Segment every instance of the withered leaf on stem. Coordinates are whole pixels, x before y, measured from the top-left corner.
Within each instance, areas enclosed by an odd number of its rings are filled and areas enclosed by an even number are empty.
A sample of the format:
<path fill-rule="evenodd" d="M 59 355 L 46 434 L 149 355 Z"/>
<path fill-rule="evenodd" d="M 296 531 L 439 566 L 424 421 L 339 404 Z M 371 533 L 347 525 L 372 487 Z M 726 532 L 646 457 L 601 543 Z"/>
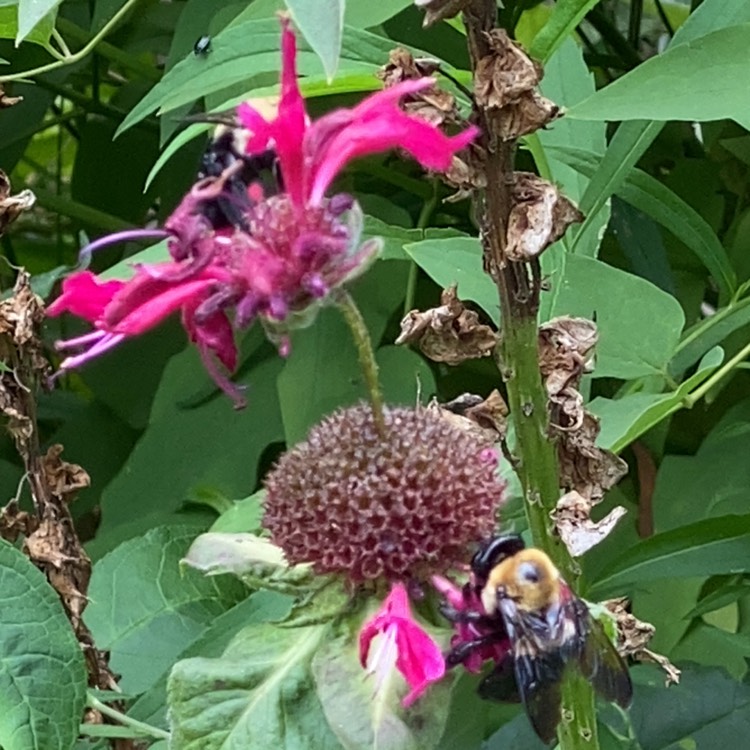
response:
<path fill-rule="evenodd" d="M 598 521 L 593 521 L 590 516 L 593 504 L 591 500 L 584 497 L 575 491 L 570 491 L 561 497 L 555 509 L 551 514 L 558 532 L 567 549 L 573 557 L 579 557 L 605 539 L 627 511 L 623 506 L 616 506 L 605 517 Z"/>
<path fill-rule="evenodd" d="M 2 85 L 0 85 L 0 109 L 3 109 L 11 107 L 17 104 L 23 100 L 23 96 L 11 96 L 7 95 Z"/>
<path fill-rule="evenodd" d="M 627 472 L 627 464 L 624 460 L 612 453 L 595 445 L 596 439 L 599 433 L 599 420 L 589 412 L 583 411 L 580 427 L 574 430 L 560 432 L 558 442 L 558 454 L 560 466 L 560 483 L 567 490 L 575 490 L 595 504 L 603 497 L 605 491 L 615 485 Z"/>
<path fill-rule="evenodd" d="M 435 361 L 455 365 L 467 360 L 489 356 L 497 345 L 498 335 L 488 326 L 480 323 L 476 312 L 466 309 L 456 295 L 456 286 L 452 286 L 442 292 L 441 299 L 441 306 L 422 312 L 415 310 L 410 311 L 401 322 L 401 333 L 396 340 L 395 344 L 416 343 L 425 356 Z"/>
<path fill-rule="evenodd" d="M 433 86 L 421 91 L 411 94 L 404 98 L 402 106 L 405 111 L 430 123 L 436 127 L 446 123 L 457 123 L 461 121 L 454 97 L 450 92 L 444 90 L 435 82 Z M 417 79 L 432 75 L 440 67 L 437 61 L 426 59 L 416 59 L 404 48 L 396 48 L 390 52 L 388 63 L 380 69 L 377 75 L 383 82 L 386 89 L 403 81 Z"/>
<path fill-rule="evenodd" d="M 436 401 L 430 404 L 441 409 L 444 416 L 458 426 L 467 429 L 480 428 L 488 437 L 494 441 L 503 439 L 507 432 L 507 418 L 509 411 L 507 404 L 498 390 L 494 389 L 485 399 L 478 395 L 466 393 L 448 402 L 440 404 Z"/>
<path fill-rule="evenodd" d="M 598 332 L 595 322 L 582 318 L 562 316 L 550 320 L 539 327 L 539 361 L 540 369 L 549 396 L 560 394 L 568 387 L 577 388 L 583 374 L 593 372 L 594 360 L 594 349 L 598 340 Z"/>
<path fill-rule="evenodd" d="M 630 611 L 630 604 L 627 598 L 621 597 L 602 602 L 604 606 L 614 617 L 617 625 L 618 639 L 617 648 L 623 656 L 630 656 L 639 661 L 650 661 L 660 665 L 666 674 L 666 686 L 679 683 L 681 671 L 672 664 L 667 657 L 652 651 L 646 647 L 655 633 L 655 628 L 651 624 L 637 619 Z"/>
<path fill-rule="evenodd" d="M 508 221 L 506 255 L 511 261 L 527 261 L 537 257 L 552 244 L 562 237 L 568 227 L 573 223 L 582 221 L 583 215 L 571 201 L 561 194 L 556 186 L 531 173 L 515 172 L 512 194 L 512 206 Z"/>
<path fill-rule="evenodd" d="M 520 45 L 511 39 L 505 30 L 497 28 L 485 34 L 490 52 L 478 61 L 474 78 L 474 94 L 477 105 L 487 110 L 491 114 L 498 133 L 503 140 L 509 141 L 542 128 L 559 114 L 559 109 L 554 103 L 538 94 L 535 90 L 543 75 L 543 66 L 530 58 Z"/>
<path fill-rule="evenodd" d="M 0 170 L 0 236 L 4 233 L 7 227 L 23 212 L 32 208 L 36 200 L 34 193 L 30 189 L 23 190 L 15 196 L 11 195 L 11 183 L 4 171 Z"/>

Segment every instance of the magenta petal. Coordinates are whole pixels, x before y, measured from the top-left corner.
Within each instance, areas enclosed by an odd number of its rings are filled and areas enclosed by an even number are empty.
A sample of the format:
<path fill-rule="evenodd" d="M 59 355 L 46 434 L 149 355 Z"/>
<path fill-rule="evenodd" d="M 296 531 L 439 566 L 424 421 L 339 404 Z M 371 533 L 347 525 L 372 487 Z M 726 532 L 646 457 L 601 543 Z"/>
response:
<path fill-rule="evenodd" d="M 131 336 L 140 334 L 151 328 L 184 305 L 203 298 L 206 289 L 216 282 L 210 278 L 204 278 L 178 283 L 153 277 L 144 273 L 139 273 L 115 295 L 106 310 L 102 323 L 109 330 Z"/>
<path fill-rule="evenodd" d="M 96 322 L 102 315 L 106 306 L 110 303 L 115 294 L 125 286 L 125 282 L 117 280 L 99 282 L 94 274 L 89 271 L 83 271 L 71 275 L 64 280 L 62 286 L 62 294 L 52 303 L 46 309 L 47 314 L 52 317 L 59 315 L 64 312 L 69 312 L 92 323 Z"/>
<path fill-rule="evenodd" d="M 420 626 L 411 614 L 406 587 L 401 583 L 396 583 L 376 615 L 363 625 L 359 638 L 359 651 L 361 665 L 366 666 L 370 645 L 374 637 L 391 629 L 395 629 L 397 650 L 396 667 L 408 683 L 410 691 L 401 704 L 407 707 L 421 696 L 431 683 L 441 679 L 445 673 L 445 663 L 440 647 Z"/>

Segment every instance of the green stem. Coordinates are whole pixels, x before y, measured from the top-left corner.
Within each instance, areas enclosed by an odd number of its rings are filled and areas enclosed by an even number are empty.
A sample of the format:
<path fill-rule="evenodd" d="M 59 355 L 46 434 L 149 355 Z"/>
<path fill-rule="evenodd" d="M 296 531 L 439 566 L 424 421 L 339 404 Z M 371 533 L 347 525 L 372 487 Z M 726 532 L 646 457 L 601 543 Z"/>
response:
<path fill-rule="evenodd" d="M 698 387 L 683 399 L 683 403 L 686 408 L 692 408 L 707 392 L 721 381 L 724 377 L 730 373 L 745 359 L 750 355 L 750 344 L 746 344 L 740 351 L 717 370 Z"/>
<path fill-rule="evenodd" d="M 99 700 L 90 693 L 87 693 L 87 705 L 104 715 L 116 721 L 120 724 L 141 732 L 146 736 L 168 740 L 170 739 L 170 733 L 157 727 L 152 726 L 128 716 L 112 708 Z"/>
<path fill-rule="evenodd" d="M 85 58 L 140 0 L 127 0 L 118 11 L 87 44 L 77 52 L 41 66 L 26 71 L 0 76 L 0 83 L 27 78 L 52 71 L 65 66 L 73 64 Z"/>
<path fill-rule="evenodd" d="M 383 399 L 378 376 L 378 367 L 369 332 L 359 309 L 350 294 L 342 289 L 337 294 L 336 303 L 343 315 L 346 322 L 349 327 L 357 349 L 360 366 L 362 370 L 371 406 L 376 427 L 381 436 L 385 436 L 385 425 L 383 409 Z"/>
<path fill-rule="evenodd" d="M 423 231 L 428 226 L 430 219 L 438 201 L 438 187 L 437 180 L 432 180 L 432 195 L 424 202 L 417 221 L 416 228 Z M 414 302 L 419 269 L 417 264 L 411 259 L 407 284 L 404 305 L 404 317 L 414 308 Z"/>
<path fill-rule="evenodd" d="M 547 553 L 560 570 L 563 577 L 574 586 L 580 570 L 554 531 L 550 515 L 560 496 L 559 474 L 556 443 L 550 434 L 547 395 L 539 367 L 538 336 L 538 311 L 541 273 L 537 262 L 518 263 L 507 260 L 506 249 L 508 220 L 512 204 L 511 193 L 515 144 L 502 139 L 502 115 L 493 110 L 480 108 L 476 114 L 483 133 L 483 142 L 487 155 L 486 168 L 487 186 L 477 212 L 481 219 L 484 265 L 497 285 L 501 310 L 502 340 L 496 353 L 501 374 L 505 382 L 511 416 L 516 433 L 517 471 L 522 485 L 525 510 L 534 545 Z M 593 692 L 589 682 L 576 677 L 574 670 L 568 670 L 562 686 L 563 719 L 557 731 L 562 750 L 599 750 Z M 472 64 L 475 71 L 479 61 L 493 53 L 489 46 L 489 33 L 495 25 L 497 10 L 496 0 L 474 0 L 463 13 Z"/>

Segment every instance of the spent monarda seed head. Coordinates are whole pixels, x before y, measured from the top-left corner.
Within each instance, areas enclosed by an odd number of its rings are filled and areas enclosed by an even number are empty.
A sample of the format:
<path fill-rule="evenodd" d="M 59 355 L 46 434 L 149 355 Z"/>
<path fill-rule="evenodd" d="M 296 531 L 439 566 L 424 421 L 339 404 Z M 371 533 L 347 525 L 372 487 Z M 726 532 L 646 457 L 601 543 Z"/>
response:
<path fill-rule="evenodd" d="M 505 486 L 497 474 L 497 456 L 491 441 L 474 431 L 453 426 L 434 409 L 393 407 L 384 410 L 385 434 L 379 434 L 369 405 L 359 404 L 336 412 L 311 429 L 307 439 L 284 454 L 266 479 L 267 494 L 264 521 L 274 543 L 283 549 L 290 565 L 310 561 L 318 573 L 344 573 L 354 584 L 381 578 L 390 580 L 421 579 L 466 561 L 468 545 L 492 533 Z"/>

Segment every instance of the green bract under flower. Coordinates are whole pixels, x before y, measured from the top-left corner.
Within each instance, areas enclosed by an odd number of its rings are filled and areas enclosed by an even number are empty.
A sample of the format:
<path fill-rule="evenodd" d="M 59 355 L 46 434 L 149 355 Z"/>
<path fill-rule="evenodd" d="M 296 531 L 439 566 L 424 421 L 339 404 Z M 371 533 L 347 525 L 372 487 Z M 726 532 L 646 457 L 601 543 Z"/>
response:
<path fill-rule="evenodd" d="M 468 545 L 492 533 L 497 509 L 503 500 L 504 484 L 497 474 L 497 455 L 491 442 L 480 435 L 456 428 L 431 409 L 390 408 L 385 411 L 386 438 L 379 436 L 369 405 L 358 405 L 335 413 L 310 430 L 307 440 L 285 453 L 266 480 L 267 494 L 264 524 L 291 564 L 311 562 L 317 572 L 340 572 L 356 583 L 378 578 L 393 580 L 420 579 L 466 561 Z"/>

